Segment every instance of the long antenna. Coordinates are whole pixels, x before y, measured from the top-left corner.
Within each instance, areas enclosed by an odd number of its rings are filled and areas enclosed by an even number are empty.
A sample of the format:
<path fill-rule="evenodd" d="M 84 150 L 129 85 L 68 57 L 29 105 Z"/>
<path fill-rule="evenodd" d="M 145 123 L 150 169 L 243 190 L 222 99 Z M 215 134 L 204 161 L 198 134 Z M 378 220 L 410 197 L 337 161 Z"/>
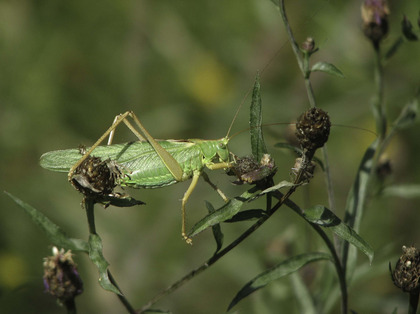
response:
<path fill-rule="evenodd" d="M 249 95 L 254 86 L 251 86 L 243 98 L 237 110 L 236 111 L 228 130 L 227 135 L 226 133 L 226 138 L 228 138 L 231 130 L 236 119 L 242 107 Z M 281 48 L 276 51 L 276 52 L 265 65 L 262 70 L 257 72 L 261 78 L 262 75 L 266 70 L 273 62 L 278 56 L 279 55 L 282 48 L 286 43 L 284 43 Z"/>

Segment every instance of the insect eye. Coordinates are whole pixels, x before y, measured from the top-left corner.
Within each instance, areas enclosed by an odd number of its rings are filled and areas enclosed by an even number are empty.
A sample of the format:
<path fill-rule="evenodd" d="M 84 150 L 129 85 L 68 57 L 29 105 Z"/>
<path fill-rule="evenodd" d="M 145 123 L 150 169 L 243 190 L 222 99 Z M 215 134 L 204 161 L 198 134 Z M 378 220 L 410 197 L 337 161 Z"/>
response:
<path fill-rule="evenodd" d="M 226 148 L 226 145 L 223 143 L 219 142 L 218 145 L 220 149 L 222 149 Z"/>

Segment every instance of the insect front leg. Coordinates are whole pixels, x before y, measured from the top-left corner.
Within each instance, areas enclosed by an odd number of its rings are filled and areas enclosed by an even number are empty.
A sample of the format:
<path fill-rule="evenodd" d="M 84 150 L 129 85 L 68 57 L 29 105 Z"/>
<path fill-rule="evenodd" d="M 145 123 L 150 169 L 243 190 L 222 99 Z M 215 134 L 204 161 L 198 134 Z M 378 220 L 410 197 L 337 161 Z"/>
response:
<path fill-rule="evenodd" d="M 202 172 L 202 176 L 205 181 L 218 193 L 225 202 L 228 202 L 229 200 L 226 196 L 216 185 L 217 184 L 212 183 L 210 179 L 207 174 L 208 173 Z"/>

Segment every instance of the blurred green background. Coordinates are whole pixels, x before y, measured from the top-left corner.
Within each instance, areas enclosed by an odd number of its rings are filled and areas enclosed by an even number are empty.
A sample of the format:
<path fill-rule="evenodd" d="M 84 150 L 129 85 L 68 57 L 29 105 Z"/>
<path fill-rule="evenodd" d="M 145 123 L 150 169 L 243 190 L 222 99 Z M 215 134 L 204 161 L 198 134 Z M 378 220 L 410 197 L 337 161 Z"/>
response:
<path fill-rule="evenodd" d="M 43 152 L 92 144 L 112 122 L 114 116 L 127 110 L 134 110 L 155 138 L 219 138 L 225 136 L 235 112 L 252 86 L 256 72 L 264 70 L 261 76 L 264 122 L 292 122 L 308 105 L 302 78 L 284 33 L 284 29 L 275 6 L 269 0 L 193 1 L 51 1 L 1 0 L 0 6 L 0 188 L 13 194 L 40 210 L 72 236 L 87 239 L 88 233 L 84 212 L 80 207 L 81 197 L 68 183 L 64 174 L 50 172 L 39 167 L 39 157 Z M 164 189 L 126 191 L 145 202 L 147 206 L 124 209 L 111 207 L 96 209 L 97 229 L 104 242 L 104 252 L 113 273 L 129 300 L 137 307 L 212 255 L 215 248 L 210 231 L 197 236 L 192 247 L 185 244 L 180 237 L 180 200 L 189 183 L 181 183 Z M 312 61 L 328 61 L 340 68 L 347 78 L 341 79 L 317 73 L 312 76 L 318 105 L 329 113 L 333 123 L 375 130 L 369 106 L 373 95 L 373 51 L 361 32 L 360 1 L 306 1 L 287 2 L 289 18 L 298 42 L 312 35 L 320 49 Z M 269 223 L 216 265 L 158 304 L 159 308 L 170 309 L 175 313 L 222 313 L 243 284 L 267 267 L 295 254 L 317 250 L 319 243 L 305 224 L 286 208 L 274 216 Z M 406 296 L 393 286 L 387 268 L 389 259 L 395 263 L 403 245 L 420 244 L 418 200 L 382 199 L 370 200 L 360 233 L 375 249 L 376 258 L 363 277 L 350 288 L 350 307 L 360 312 L 378 313 L 389 312 L 396 306 L 405 309 Z M 2 192 L 0 201 L 0 313 L 61 313 L 53 298 L 43 292 L 42 275 L 42 258 L 51 254 L 51 244 L 25 213 Z M 333 127 L 328 145 L 338 212 L 342 216 L 347 194 L 364 151 L 375 137 L 368 132 L 342 127 Z M 414 94 L 419 84 L 419 43 L 408 43 L 388 63 L 385 72 L 386 96 L 390 121 L 394 120 L 403 106 Z M 388 153 L 393 166 L 390 182 L 415 183 L 419 181 L 419 161 L 418 125 L 399 134 Z M 80 313 L 124 313 L 123 309 L 115 296 L 101 289 L 97 281 L 97 272 L 86 256 L 79 254 L 75 258 L 85 284 L 85 293 L 76 299 Z M 299 312 L 289 279 L 286 278 L 251 296 L 236 307 L 242 313 L 260 313 Z M 265 136 L 279 168 L 276 180 L 289 179 L 294 160 L 292 154 L 274 149 L 273 144 L 284 140 L 287 126 L 266 128 Z M 187 205 L 189 226 L 206 214 L 204 199 L 220 207 L 221 201 L 202 180 Z M 400 34 L 400 21 L 404 12 L 415 23 L 420 6 L 414 1 L 392 1 L 391 5 L 390 33 L 384 44 L 389 46 Z M 328 204 L 323 177 L 319 171 L 310 185 L 291 198 L 300 204 Z M 237 195 L 247 187 L 233 187 L 222 173 L 210 173 L 210 177 L 230 196 Z M 230 149 L 238 155 L 250 154 L 247 132 L 231 140 Z M 233 132 L 245 129 L 248 124 L 248 97 L 233 127 Z M 226 243 L 241 233 L 249 223 L 224 226 Z M 126 129 L 119 128 L 116 141 L 127 141 L 135 139 Z M 313 292 L 318 294 L 322 287 L 312 287 Z M 368 259 L 361 255 L 360 262 L 366 264 Z"/>

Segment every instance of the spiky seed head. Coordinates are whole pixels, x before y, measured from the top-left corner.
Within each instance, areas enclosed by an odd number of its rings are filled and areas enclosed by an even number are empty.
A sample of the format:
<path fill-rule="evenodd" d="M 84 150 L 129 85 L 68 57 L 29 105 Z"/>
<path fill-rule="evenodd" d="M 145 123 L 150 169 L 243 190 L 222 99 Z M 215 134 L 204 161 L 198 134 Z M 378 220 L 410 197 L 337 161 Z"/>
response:
<path fill-rule="evenodd" d="M 83 283 L 77 270 L 77 266 L 72 258 L 72 254 L 70 250 L 66 252 L 63 249 L 59 250 L 55 247 L 53 247 L 53 255 L 44 258 L 44 274 L 43 278 L 46 291 L 55 297 L 61 303 L 65 303 L 75 298 L 75 297 L 83 292 Z"/>
<path fill-rule="evenodd" d="M 330 120 L 328 114 L 324 111 L 320 109 L 316 108 L 311 108 L 305 112 L 300 116 L 296 125 L 296 135 L 299 141 L 300 146 L 304 150 L 312 152 L 321 147 L 325 144 L 328 139 L 331 125 Z"/>
<path fill-rule="evenodd" d="M 115 162 L 108 160 L 103 161 L 98 157 L 88 156 L 74 171 L 71 182 L 76 189 L 87 196 L 97 194 L 106 195 L 111 193 L 117 184 L 121 174 L 117 164 Z"/>
<path fill-rule="evenodd" d="M 389 265 L 390 270 L 392 279 L 395 285 L 399 288 L 405 292 L 414 293 L 418 293 L 420 290 L 420 252 L 414 247 L 409 247 L 403 246 L 402 249 L 403 253 L 397 262 L 395 270 L 393 272 L 391 266 L 391 262 Z"/>

